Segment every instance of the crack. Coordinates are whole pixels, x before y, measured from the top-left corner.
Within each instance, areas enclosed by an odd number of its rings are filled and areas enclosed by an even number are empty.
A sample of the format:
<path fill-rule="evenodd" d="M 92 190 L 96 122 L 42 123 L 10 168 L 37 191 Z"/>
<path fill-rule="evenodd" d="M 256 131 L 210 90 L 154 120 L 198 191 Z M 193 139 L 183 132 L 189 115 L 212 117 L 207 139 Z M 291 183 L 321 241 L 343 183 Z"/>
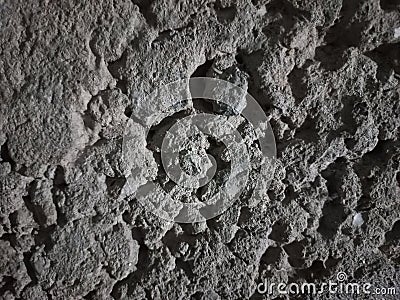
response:
<path fill-rule="evenodd" d="M 15 286 L 18 280 L 11 276 L 5 276 L 1 278 L 3 279 L 2 280 L 0 288 L 0 295 L 5 295 L 8 290 L 14 294 L 16 294 Z"/>
<path fill-rule="evenodd" d="M 1 146 L 0 151 L 0 156 L 2 160 L 2 161 L 10 163 L 11 167 L 11 170 L 14 171 L 16 170 L 16 164 L 14 160 L 11 157 L 7 143 L 8 143 L 8 140 L 6 140 L 4 144 Z"/>
<path fill-rule="evenodd" d="M 0 148 L 0 162 L 7 162 L 9 163 L 11 167 L 11 171 L 16 173 L 24 177 L 30 177 L 26 175 L 27 166 L 23 165 L 17 164 L 11 156 L 8 145 L 8 138 Z M 19 124 L 22 125 L 29 122 L 29 121 Z M 37 179 L 39 178 L 34 178 Z"/>
<path fill-rule="evenodd" d="M 171 40 L 176 34 L 182 32 L 187 29 L 195 27 L 194 26 L 194 24 L 192 20 L 185 25 L 181 27 L 174 28 L 165 30 L 158 33 L 158 35 L 152 42 L 152 44 L 157 43 L 163 42 L 167 40 Z"/>
<path fill-rule="evenodd" d="M 134 4 L 139 7 L 139 12 L 141 13 L 147 24 L 153 27 L 157 26 L 156 25 L 156 17 L 151 11 L 151 9 L 152 1 L 144 0 L 131 0 L 133 4 Z"/>
<path fill-rule="evenodd" d="M 65 188 L 68 186 L 65 180 L 65 172 L 63 167 L 61 166 L 57 166 L 56 168 L 54 177 L 53 182 L 53 187 L 51 190 L 53 203 L 56 209 L 56 215 L 57 213 L 56 220 L 57 224 L 60 228 L 66 225 L 67 221 L 65 214 L 63 213 L 59 204 L 59 203 L 62 198 L 62 194 L 65 198 L 66 197 L 65 192 Z"/>
<path fill-rule="evenodd" d="M 95 57 L 95 65 L 96 67 L 100 66 L 102 57 L 99 54 L 96 50 L 95 47 L 95 40 L 93 37 L 89 40 L 88 45 L 91 52 Z M 97 31 L 95 30 L 93 33 L 94 33 Z"/>
<path fill-rule="evenodd" d="M 190 278 L 194 278 L 196 277 L 192 270 L 192 267 L 189 262 L 180 257 L 176 257 L 175 260 L 175 265 L 177 269 L 179 269 L 183 270 L 183 271 L 190 280 Z"/>
<path fill-rule="evenodd" d="M 136 270 L 126 276 L 122 279 L 114 283 L 112 290 L 111 295 L 114 299 L 121 299 L 121 294 L 119 288 L 124 285 L 129 283 L 127 290 L 128 295 L 133 293 L 135 286 L 144 276 L 150 268 L 151 264 L 149 258 L 149 250 L 147 246 L 142 242 L 139 245 L 138 262 L 136 266 Z"/>
<path fill-rule="evenodd" d="M 112 177 L 106 176 L 106 178 L 105 182 L 107 187 L 107 191 L 110 196 L 118 197 L 120 194 L 123 187 L 126 183 L 126 178 L 124 177 Z"/>
<path fill-rule="evenodd" d="M 35 222 L 39 225 L 39 229 L 34 237 L 35 242 L 35 246 L 45 245 L 45 252 L 50 251 L 54 245 L 54 244 L 51 238 L 51 234 L 55 231 L 57 227 L 56 225 L 52 225 L 45 227 L 46 216 L 41 207 L 32 202 L 32 197 L 33 193 L 36 188 L 37 181 L 34 181 L 29 184 L 28 189 L 28 195 L 22 197 L 25 205 L 32 215 Z"/>
<path fill-rule="evenodd" d="M 122 76 L 121 71 L 126 65 L 127 63 L 127 49 L 125 49 L 119 58 L 107 64 L 107 68 L 112 77 L 117 81 L 116 86 L 124 95 L 128 96 L 129 92 L 128 87 L 128 81 Z"/>
<path fill-rule="evenodd" d="M 33 180 L 28 186 L 27 190 L 28 194 L 26 196 L 22 196 L 22 198 L 26 207 L 31 213 L 35 222 L 41 227 L 44 227 L 45 225 L 46 216 L 43 211 L 42 208 L 33 202 L 33 196 L 37 186 L 37 181 Z"/>
<path fill-rule="evenodd" d="M 34 245 L 29 252 L 24 252 L 23 255 L 24 258 L 23 261 L 27 271 L 27 273 L 31 280 L 31 283 L 28 285 L 36 285 L 38 282 L 38 278 L 37 278 L 35 270 L 30 261 L 34 253 L 34 248 L 37 246 L 35 245 Z"/>
<path fill-rule="evenodd" d="M 399 77 L 400 73 L 400 55 L 398 50 L 400 45 L 400 42 L 393 44 L 384 44 L 378 47 L 371 51 L 363 53 L 370 58 L 376 63 L 377 67 L 377 79 L 383 82 L 387 81 L 390 77 L 392 69 Z"/>
<path fill-rule="evenodd" d="M 97 289 L 93 290 L 88 293 L 84 296 L 83 295 L 83 299 L 90 300 L 97 299 L 95 298 L 96 294 L 96 290 Z"/>

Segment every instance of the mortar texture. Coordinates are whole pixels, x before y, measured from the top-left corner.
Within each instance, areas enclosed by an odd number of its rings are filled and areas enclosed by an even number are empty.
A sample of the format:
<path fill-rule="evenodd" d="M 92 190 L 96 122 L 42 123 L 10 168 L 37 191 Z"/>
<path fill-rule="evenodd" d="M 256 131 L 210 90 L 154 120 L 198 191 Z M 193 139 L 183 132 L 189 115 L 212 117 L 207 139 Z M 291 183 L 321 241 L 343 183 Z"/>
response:
<path fill-rule="evenodd" d="M 257 291 L 257 285 L 265 281 L 279 283 L 321 283 L 336 279 L 337 272 L 346 272 L 348 281 L 400 289 L 400 3 L 395 0 L 191 0 L 104 0 L 100 1 L 0 0 L 0 299 L 268 299 Z M 207 77 L 223 79 L 238 85 L 254 97 L 268 116 L 276 141 L 277 154 L 274 174 L 270 185 L 261 190 L 262 200 L 255 203 L 245 194 L 222 214 L 206 221 L 184 224 L 161 219 L 140 204 L 129 186 L 139 187 L 151 178 L 166 192 L 182 201 L 189 201 L 194 194 L 207 197 L 218 189 L 229 167 L 230 157 L 218 142 L 199 135 L 183 155 L 182 163 L 190 175 L 201 173 L 201 158 L 207 150 L 214 155 L 218 164 L 215 180 L 203 189 L 194 191 L 171 184 L 161 166 L 159 152 L 165 130 L 182 116 L 160 112 L 157 123 L 146 137 L 138 123 L 134 126 L 135 140 L 129 156 L 122 155 L 126 124 L 135 110 L 153 90 L 163 84 L 190 77 Z M 238 114 L 244 107 L 243 99 L 238 99 L 233 109 L 204 102 L 189 108 L 182 106 L 181 113 L 205 111 L 220 114 L 226 111 L 246 141 L 253 159 L 258 149 L 251 131 Z M 354 295 L 333 295 L 325 292 L 317 296 L 303 295 L 298 299 L 353 299 Z M 363 295 L 358 299 L 397 299 L 393 296 Z M 129 183 L 126 178 L 133 164 L 138 175 Z M 273 294 L 269 299 L 289 299 L 288 295 Z"/>

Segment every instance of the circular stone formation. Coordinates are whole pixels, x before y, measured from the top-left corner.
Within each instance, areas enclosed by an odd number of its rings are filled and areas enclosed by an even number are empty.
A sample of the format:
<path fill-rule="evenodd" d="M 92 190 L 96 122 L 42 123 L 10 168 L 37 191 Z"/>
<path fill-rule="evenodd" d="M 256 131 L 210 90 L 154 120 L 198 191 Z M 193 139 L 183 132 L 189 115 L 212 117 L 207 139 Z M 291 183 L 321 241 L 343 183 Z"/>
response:
<path fill-rule="evenodd" d="M 276 148 L 273 132 L 264 111 L 254 98 L 243 89 L 229 82 L 219 79 L 198 77 L 173 82 L 158 88 L 145 98 L 135 102 L 131 118 L 127 124 L 123 145 L 123 155 L 130 168 L 127 178 L 127 188 L 146 209 L 163 219 L 180 223 L 190 223 L 208 220 L 224 212 L 251 187 L 251 196 L 256 204 L 265 193 L 272 178 L 274 171 Z M 143 141 L 148 135 L 151 128 L 161 123 L 164 119 L 181 111 L 192 111 L 193 113 L 178 120 L 162 136 L 162 143 L 160 151 L 162 168 L 169 180 L 185 192 L 191 201 L 181 201 L 174 198 L 173 193 L 169 193 L 155 180 L 156 175 L 147 175 L 143 181 L 144 166 L 132 161 L 145 156 L 144 152 L 149 151 Z M 214 180 L 218 172 L 217 159 L 206 150 L 209 146 L 207 136 L 223 145 L 224 151 L 221 161 L 229 160 L 229 172 L 223 176 L 223 180 Z M 255 161 L 253 155 L 249 150 L 249 140 L 242 136 L 235 121 L 240 116 L 251 127 L 259 154 Z M 212 101 L 218 113 L 195 113 L 192 99 L 200 99 L 204 101 Z M 207 185 L 213 185 L 213 192 L 205 199 L 196 198 L 196 190 Z M 250 172 L 257 168 L 257 178 L 251 177 Z"/>

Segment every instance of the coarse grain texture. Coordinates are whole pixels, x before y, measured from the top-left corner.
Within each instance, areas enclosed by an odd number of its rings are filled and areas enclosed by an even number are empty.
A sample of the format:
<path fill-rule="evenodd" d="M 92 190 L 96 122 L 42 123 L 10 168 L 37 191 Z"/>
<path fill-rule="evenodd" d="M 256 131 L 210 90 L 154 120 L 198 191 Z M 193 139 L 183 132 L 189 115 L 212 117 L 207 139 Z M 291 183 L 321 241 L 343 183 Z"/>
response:
<path fill-rule="evenodd" d="M 400 3 L 394 0 L 237 0 L 131 0 L 61 0 L 0 0 L 0 299 L 263 299 L 256 289 L 259 282 L 327 282 L 342 270 L 355 282 L 369 282 L 379 286 L 400 288 Z M 275 135 L 278 154 L 274 178 L 262 201 L 254 204 L 244 197 L 221 215 L 202 223 L 180 224 L 162 220 L 143 208 L 133 196 L 126 192 L 126 172 L 133 163 L 141 170 L 136 182 L 140 186 L 151 173 L 162 184 L 165 175 L 157 160 L 157 150 L 164 128 L 158 125 L 147 138 L 137 130 L 139 141 L 128 161 L 121 154 L 125 126 L 137 102 L 161 84 L 197 76 L 222 78 L 247 89 L 268 115 Z M 182 190 L 172 189 L 171 194 L 185 194 Z M 318 299 L 329 299 L 328 293 Z"/>

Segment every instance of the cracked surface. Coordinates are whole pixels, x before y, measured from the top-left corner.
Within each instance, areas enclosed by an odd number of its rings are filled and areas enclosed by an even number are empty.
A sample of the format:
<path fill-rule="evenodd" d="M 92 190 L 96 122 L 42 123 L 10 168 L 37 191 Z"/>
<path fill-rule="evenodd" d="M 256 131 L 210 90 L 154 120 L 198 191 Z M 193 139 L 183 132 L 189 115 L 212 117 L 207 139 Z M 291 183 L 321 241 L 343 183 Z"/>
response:
<path fill-rule="evenodd" d="M 400 8 L 398 1 L 384 0 L 340 1 L 253 0 L 105 1 L 42 1 L 2 0 L 0 7 L 0 298 L 6 299 L 262 299 L 255 286 L 266 279 L 273 282 L 322 282 L 335 277 L 338 271 L 344 271 L 353 281 L 400 288 L 400 131 L 400 59 L 399 54 Z M 247 89 L 269 116 L 277 144 L 277 166 L 271 185 L 259 203 L 251 203 L 245 196 L 221 215 L 206 222 L 191 224 L 175 224 L 158 218 L 144 209 L 126 189 L 126 174 L 133 162 L 140 170 L 137 185 L 153 175 L 171 191 L 157 160 L 157 150 L 163 123 L 147 139 L 143 136 L 128 161 L 120 156 L 125 125 L 139 101 L 160 84 L 191 77 L 205 76 L 225 79 Z M 217 112 L 220 108 L 201 103 L 199 109 Z M 224 155 L 217 145 L 212 145 L 223 161 Z M 243 134 L 251 139 L 251 132 L 244 130 Z"/>

